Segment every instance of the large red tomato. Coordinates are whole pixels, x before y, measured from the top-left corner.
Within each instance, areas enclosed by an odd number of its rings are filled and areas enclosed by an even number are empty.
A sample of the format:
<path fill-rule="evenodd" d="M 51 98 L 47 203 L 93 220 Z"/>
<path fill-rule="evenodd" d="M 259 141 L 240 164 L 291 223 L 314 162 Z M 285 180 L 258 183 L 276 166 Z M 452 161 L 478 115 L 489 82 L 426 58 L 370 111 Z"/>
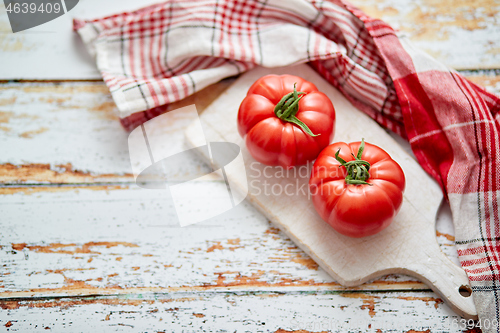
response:
<path fill-rule="evenodd" d="M 258 161 L 267 165 L 289 167 L 305 164 L 315 159 L 323 148 L 327 146 L 333 138 L 335 121 L 335 110 L 329 98 L 323 93 L 318 91 L 315 85 L 297 76 L 289 75 L 267 75 L 257 80 L 249 89 L 247 95 L 242 102 L 239 109 L 237 121 L 239 134 L 245 139 L 247 148 L 251 155 Z"/>
<path fill-rule="evenodd" d="M 405 185 L 405 178 L 402 168 L 385 151 L 377 146 L 362 141 L 347 144 L 342 142 L 331 144 L 320 153 L 314 164 L 309 184 L 313 204 L 320 216 L 336 230 L 340 233 L 352 237 L 362 237 L 375 234 L 389 226 L 402 204 Z"/>

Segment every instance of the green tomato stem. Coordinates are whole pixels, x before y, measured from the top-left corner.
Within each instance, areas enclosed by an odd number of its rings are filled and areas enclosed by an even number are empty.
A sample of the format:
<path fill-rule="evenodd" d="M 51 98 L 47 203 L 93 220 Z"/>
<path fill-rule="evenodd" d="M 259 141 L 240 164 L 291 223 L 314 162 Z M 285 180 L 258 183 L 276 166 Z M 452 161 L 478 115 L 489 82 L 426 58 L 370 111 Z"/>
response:
<path fill-rule="evenodd" d="M 345 179 L 347 184 L 360 185 L 374 185 L 367 182 L 370 176 L 369 172 L 370 166 L 369 162 L 361 159 L 362 154 L 365 147 L 364 139 L 363 138 L 357 153 L 354 160 L 347 162 L 339 156 L 340 149 L 336 152 L 335 157 L 340 164 L 345 167 L 347 171 L 347 175 Z"/>
<path fill-rule="evenodd" d="M 296 89 L 296 84 L 295 82 L 293 92 L 291 92 L 282 97 L 282 98 L 275 107 L 274 110 L 275 115 L 280 119 L 284 121 L 289 122 L 301 128 L 304 132 L 313 137 L 317 136 L 320 134 L 315 134 L 309 129 L 307 125 L 300 120 L 295 116 L 299 109 L 298 104 L 300 100 L 306 93 L 304 92 L 298 92 Z"/>

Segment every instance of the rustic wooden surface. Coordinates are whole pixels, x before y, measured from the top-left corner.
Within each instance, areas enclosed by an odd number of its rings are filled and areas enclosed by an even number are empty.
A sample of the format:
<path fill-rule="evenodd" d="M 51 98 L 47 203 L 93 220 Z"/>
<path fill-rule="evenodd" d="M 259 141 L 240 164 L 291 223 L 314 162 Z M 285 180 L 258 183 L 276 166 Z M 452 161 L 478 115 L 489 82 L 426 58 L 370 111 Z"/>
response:
<path fill-rule="evenodd" d="M 173 208 L 152 190 L 141 189 L 134 184 L 128 157 L 127 136 L 117 121 L 114 104 L 105 85 L 99 79 L 94 65 L 70 30 L 70 16 L 93 17 L 133 8 L 138 3 L 130 0 L 119 2 L 82 1 L 70 14 L 23 33 L 9 34 L 4 7 L 0 5 L 0 64 L 0 130 L 0 331 L 130 331 L 165 332 L 169 331 L 362 332 L 455 332 L 467 331 L 466 326 L 427 286 L 405 275 L 391 275 L 354 288 L 342 288 L 247 202 L 228 213 L 200 224 L 181 228 L 172 222 Z M 420 47 L 492 92 L 500 93 L 500 29 L 498 1 L 435 1 L 355 0 L 355 4 L 370 14 L 385 19 L 405 33 Z M 441 248 L 453 261 L 458 262 L 455 248 L 449 208 L 444 204 L 438 216 L 436 235 Z M 171 108 L 194 103 L 201 111 L 233 81 L 226 80 Z M 175 174 L 180 180 L 206 167 L 194 157 L 189 166 Z M 182 138 L 180 131 L 173 134 L 173 141 Z M 80 81 L 52 81 L 55 79 L 75 79 Z"/>

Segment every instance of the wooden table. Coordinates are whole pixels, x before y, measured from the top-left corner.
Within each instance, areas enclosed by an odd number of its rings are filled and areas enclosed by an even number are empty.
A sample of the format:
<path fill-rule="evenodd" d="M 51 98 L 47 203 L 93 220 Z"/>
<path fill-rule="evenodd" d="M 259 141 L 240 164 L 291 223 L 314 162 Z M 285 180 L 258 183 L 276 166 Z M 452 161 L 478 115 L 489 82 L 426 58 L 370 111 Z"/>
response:
<path fill-rule="evenodd" d="M 464 323 L 423 283 L 402 275 L 387 276 L 356 288 L 345 288 L 336 283 L 305 254 L 248 203 L 209 221 L 182 228 L 172 221 L 173 204 L 160 200 L 154 190 L 144 190 L 135 185 L 128 156 L 127 133 L 120 126 L 113 101 L 97 70 L 78 39 L 71 31 L 71 17 L 94 17 L 137 7 L 133 0 L 100 2 L 89 0 L 80 3 L 70 14 L 28 31 L 11 34 L 4 7 L 0 8 L 0 109 L 0 331 L 103 331 L 158 332 L 172 331 L 305 332 L 386 332 L 447 332 L 466 331 Z M 382 18 L 409 35 L 416 45 L 492 92 L 500 93 L 500 1 L 463 1 L 355 0 L 355 4 L 370 14 Z M 445 203 L 438 217 L 436 236 L 443 251 L 458 263 L 449 208 Z M 193 104 L 201 111 L 233 81 L 229 78 L 173 106 Z M 176 176 L 180 181 L 203 166 L 202 161 L 193 158 L 192 163 Z M 171 139 L 182 140 L 181 131 Z"/>

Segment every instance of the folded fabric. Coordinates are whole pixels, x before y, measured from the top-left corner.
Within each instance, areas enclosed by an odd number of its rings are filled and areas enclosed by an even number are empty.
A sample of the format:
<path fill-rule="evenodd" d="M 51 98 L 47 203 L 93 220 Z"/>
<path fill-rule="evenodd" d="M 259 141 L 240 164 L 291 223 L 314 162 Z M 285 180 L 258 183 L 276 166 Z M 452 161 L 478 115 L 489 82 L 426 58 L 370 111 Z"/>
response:
<path fill-rule="evenodd" d="M 74 26 L 96 59 L 97 65 L 119 109 L 122 124 L 130 129 L 165 111 L 165 105 L 183 98 L 223 78 L 241 73 L 255 66 L 275 67 L 307 62 L 340 91 L 357 107 L 385 127 L 408 139 L 415 155 L 422 167 L 439 182 L 451 205 L 459 257 L 472 285 L 474 299 L 481 322 L 498 323 L 482 328 L 484 332 L 498 332 L 500 304 L 500 237 L 499 207 L 500 163 L 499 151 L 500 145 L 500 98 L 487 92 L 413 47 L 405 38 L 399 37 L 389 25 L 371 17 L 342 0 L 323 1 L 289 0 L 177 0 L 158 4 L 136 11 L 88 21 L 75 20 Z"/>

